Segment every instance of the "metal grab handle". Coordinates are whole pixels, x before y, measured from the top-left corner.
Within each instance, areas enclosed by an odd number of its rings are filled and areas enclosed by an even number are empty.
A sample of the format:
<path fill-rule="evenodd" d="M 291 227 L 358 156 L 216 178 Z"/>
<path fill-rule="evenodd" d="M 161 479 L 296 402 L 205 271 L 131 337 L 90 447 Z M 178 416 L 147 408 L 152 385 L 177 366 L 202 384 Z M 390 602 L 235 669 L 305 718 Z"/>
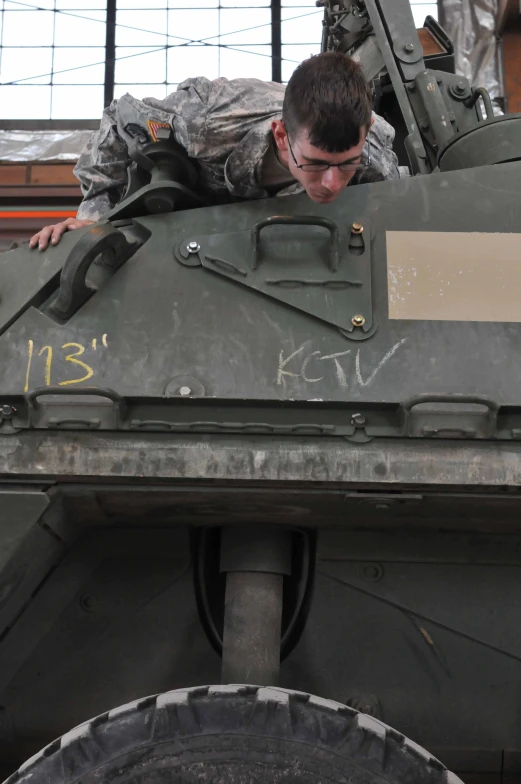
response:
<path fill-rule="evenodd" d="M 261 230 L 266 227 L 276 225 L 294 225 L 317 226 L 326 228 L 330 233 L 329 265 L 332 272 L 337 272 L 339 265 L 339 230 L 337 224 L 328 219 L 317 216 L 271 216 L 256 223 L 253 228 L 251 237 L 253 254 L 252 261 L 252 269 L 255 270 L 258 265 L 258 248 Z"/>
<path fill-rule="evenodd" d="M 125 400 L 121 395 L 112 389 L 92 386 L 84 387 L 76 387 L 72 388 L 55 385 L 40 387 L 33 389 L 24 396 L 29 406 L 35 408 L 37 407 L 37 399 L 42 396 L 50 395 L 85 396 L 95 396 L 104 397 L 119 405 L 124 404 Z"/>
<path fill-rule="evenodd" d="M 412 410 L 417 405 L 429 403 L 444 403 L 461 405 L 468 404 L 481 405 L 487 408 L 487 418 L 491 435 L 495 432 L 499 410 L 499 405 L 494 401 L 486 396 L 462 394 L 458 393 L 450 394 L 435 394 L 425 393 L 414 396 L 402 404 L 401 408 L 404 419 L 404 430 L 406 435 L 409 435 L 409 428 Z M 447 431 L 456 432 L 457 428 L 440 428 L 437 432 L 441 433 Z"/>
<path fill-rule="evenodd" d="M 492 102 L 490 95 L 486 88 L 480 87 L 475 89 L 470 98 L 465 101 L 464 104 L 466 108 L 472 108 L 476 105 L 479 98 L 482 98 L 484 104 L 487 121 L 495 118 Z M 481 120 L 484 121 L 480 110 Z"/>
<path fill-rule="evenodd" d="M 436 428 L 428 426 L 424 426 L 422 431 L 424 436 L 429 437 L 443 436 L 448 437 L 459 437 L 474 438 L 476 435 L 476 430 L 471 428 L 462 428 L 452 427 Z"/>
<path fill-rule="evenodd" d="M 119 422 L 123 419 L 126 413 L 126 403 L 124 397 L 112 389 L 97 387 L 77 387 L 73 388 L 60 386 L 48 386 L 35 388 L 24 396 L 28 406 L 29 412 L 34 411 L 39 407 L 38 397 L 53 395 L 68 396 L 95 396 L 107 398 L 115 404 L 117 409 Z"/>
<path fill-rule="evenodd" d="M 52 418 L 48 420 L 49 427 L 50 426 L 58 428 L 63 427 L 68 427 L 77 428 L 96 429 L 100 427 L 100 420 L 94 418 L 89 420 L 76 418 L 60 419 Z"/>
<path fill-rule="evenodd" d="M 114 269 L 118 268 L 128 258 L 135 248 L 120 231 L 107 223 L 93 226 L 78 242 L 72 249 L 66 260 L 61 273 L 60 286 L 57 296 L 48 309 L 50 314 L 55 316 L 61 320 L 67 320 L 86 302 L 93 293 L 93 289 L 86 284 L 86 276 L 91 265 L 98 256 L 104 251 L 111 251 L 114 255 Z"/>

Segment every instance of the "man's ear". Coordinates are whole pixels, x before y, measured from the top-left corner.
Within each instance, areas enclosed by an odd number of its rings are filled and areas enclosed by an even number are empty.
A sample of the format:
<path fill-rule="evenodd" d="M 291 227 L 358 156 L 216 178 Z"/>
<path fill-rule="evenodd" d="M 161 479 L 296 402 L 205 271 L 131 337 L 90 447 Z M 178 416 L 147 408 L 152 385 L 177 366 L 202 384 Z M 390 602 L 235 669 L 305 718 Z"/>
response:
<path fill-rule="evenodd" d="M 285 127 L 281 120 L 273 120 L 272 123 L 272 131 L 274 139 L 278 149 L 284 152 L 288 150 L 287 141 L 287 135 Z"/>

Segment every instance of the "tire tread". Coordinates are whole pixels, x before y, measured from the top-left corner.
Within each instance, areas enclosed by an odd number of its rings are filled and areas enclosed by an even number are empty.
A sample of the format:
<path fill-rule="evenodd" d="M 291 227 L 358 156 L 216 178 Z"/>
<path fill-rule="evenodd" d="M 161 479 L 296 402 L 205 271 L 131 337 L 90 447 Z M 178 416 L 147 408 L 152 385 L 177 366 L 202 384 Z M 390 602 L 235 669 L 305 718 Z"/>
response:
<path fill-rule="evenodd" d="M 78 726 L 47 746 L 27 761 L 6 780 L 6 784 L 71 784 L 93 765 L 99 764 L 104 754 L 104 735 L 109 729 L 111 739 L 109 759 L 134 749 L 136 745 L 167 740 L 179 735 L 189 736 L 200 733 L 204 728 L 204 708 L 209 705 L 213 710 L 231 708 L 238 698 L 248 703 L 249 718 L 248 729 L 254 728 L 259 735 L 279 733 L 281 737 L 309 742 L 293 719 L 293 710 L 303 708 L 330 719 L 345 719 L 345 737 L 340 747 L 330 746 L 335 753 L 350 753 L 347 758 L 370 772 L 377 773 L 392 784 L 400 784 L 405 771 L 407 781 L 427 782 L 431 784 L 462 784 L 460 779 L 424 749 L 381 721 L 336 702 L 301 692 L 278 688 L 231 685 L 180 689 L 135 701 L 114 709 Z M 56 780 L 56 771 L 63 771 L 63 778 Z"/>

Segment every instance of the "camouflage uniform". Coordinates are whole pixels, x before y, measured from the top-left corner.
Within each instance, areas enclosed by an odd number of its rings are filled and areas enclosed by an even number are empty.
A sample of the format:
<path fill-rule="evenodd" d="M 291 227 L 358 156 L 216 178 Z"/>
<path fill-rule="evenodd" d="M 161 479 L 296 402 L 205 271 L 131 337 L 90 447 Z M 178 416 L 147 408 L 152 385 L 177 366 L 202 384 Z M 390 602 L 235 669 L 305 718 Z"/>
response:
<path fill-rule="evenodd" d="M 249 79 L 228 80 L 222 77 L 212 81 L 203 77 L 184 80 L 176 91 L 163 100 L 148 98 L 140 101 L 128 94 L 113 102 L 104 112 L 100 127 L 82 153 L 75 168 L 75 173 L 81 183 L 84 199 L 78 210 L 78 218 L 97 220 L 122 199 L 128 179 L 127 171 L 131 161 L 128 154 L 128 145 L 132 143 L 136 126 L 149 135 L 147 121 L 166 123 L 172 127 L 176 139 L 199 165 L 198 188 L 214 203 L 223 203 L 239 199 L 256 199 L 268 197 L 268 192 L 257 182 L 257 171 L 270 143 L 272 121 L 281 117 L 285 86 L 278 83 Z M 370 132 L 364 153 L 367 159 L 367 144 L 371 143 L 371 162 L 388 180 L 404 176 L 408 170 L 398 167 L 396 157 L 392 150 L 394 131 L 386 121 L 374 114 L 375 121 Z M 281 190 L 277 195 L 300 193 L 304 190 L 298 182 Z"/>

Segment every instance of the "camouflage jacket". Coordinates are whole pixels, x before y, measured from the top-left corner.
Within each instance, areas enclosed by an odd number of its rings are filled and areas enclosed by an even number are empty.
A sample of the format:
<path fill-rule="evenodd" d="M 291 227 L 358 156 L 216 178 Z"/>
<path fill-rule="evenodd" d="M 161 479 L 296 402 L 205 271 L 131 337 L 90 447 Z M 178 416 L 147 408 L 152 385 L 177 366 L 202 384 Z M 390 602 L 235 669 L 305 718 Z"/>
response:
<path fill-rule="evenodd" d="M 249 79 L 230 80 L 219 78 L 212 81 L 202 76 L 181 82 L 176 91 L 163 100 L 151 98 L 139 100 L 128 94 L 113 102 L 104 112 L 100 127 L 83 150 L 74 171 L 80 181 L 84 199 L 78 210 L 78 218 L 97 220 L 122 199 L 128 180 L 128 169 L 131 163 L 127 146 L 132 143 L 136 126 L 150 136 L 148 121 L 169 124 L 173 129 L 176 140 L 185 148 L 190 158 L 197 160 L 199 173 L 198 187 L 214 204 L 236 200 L 265 198 L 270 194 L 257 182 L 257 171 L 270 143 L 272 121 L 281 117 L 285 86 L 278 83 Z M 404 176 L 409 170 L 398 167 L 396 156 L 392 150 L 394 130 L 385 120 L 374 114 L 374 123 L 368 137 L 365 150 L 371 145 L 371 162 L 388 180 Z M 277 195 L 287 195 L 304 191 L 299 182 L 282 189 Z"/>

